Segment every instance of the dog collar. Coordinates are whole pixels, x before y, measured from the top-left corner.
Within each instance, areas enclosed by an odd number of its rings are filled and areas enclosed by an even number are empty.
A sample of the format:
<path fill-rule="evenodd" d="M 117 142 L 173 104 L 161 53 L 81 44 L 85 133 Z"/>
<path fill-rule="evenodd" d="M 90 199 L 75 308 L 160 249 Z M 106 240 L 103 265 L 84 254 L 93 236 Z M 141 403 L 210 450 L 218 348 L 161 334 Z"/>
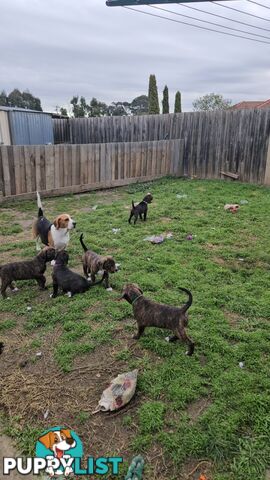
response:
<path fill-rule="evenodd" d="M 144 295 L 142 294 L 141 294 L 138 296 L 132 301 L 132 305 L 141 297 Z"/>

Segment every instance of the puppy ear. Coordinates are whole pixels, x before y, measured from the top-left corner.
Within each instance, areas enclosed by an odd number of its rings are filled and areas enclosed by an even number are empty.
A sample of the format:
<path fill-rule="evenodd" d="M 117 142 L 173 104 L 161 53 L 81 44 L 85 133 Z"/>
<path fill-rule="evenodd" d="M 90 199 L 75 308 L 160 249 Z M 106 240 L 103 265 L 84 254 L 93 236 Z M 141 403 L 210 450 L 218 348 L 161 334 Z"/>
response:
<path fill-rule="evenodd" d="M 57 230 L 58 229 L 60 228 L 60 221 L 61 221 L 59 217 L 56 217 L 54 221 L 53 222 L 53 223 Z"/>
<path fill-rule="evenodd" d="M 125 293 L 124 293 L 119 300 L 127 300 L 127 302 L 129 298 L 127 294 Z"/>
<path fill-rule="evenodd" d="M 60 432 L 64 434 L 66 438 L 70 438 L 72 437 L 71 435 L 71 431 L 67 429 L 61 429 L 61 430 Z"/>
<path fill-rule="evenodd" d="M 48 432 L 48 433 L 44 435 L 38 439 L 47 449 L 51 449 L 51 448 L 53 444 L 52 436 L 53 434 L 52 432 Z"/>

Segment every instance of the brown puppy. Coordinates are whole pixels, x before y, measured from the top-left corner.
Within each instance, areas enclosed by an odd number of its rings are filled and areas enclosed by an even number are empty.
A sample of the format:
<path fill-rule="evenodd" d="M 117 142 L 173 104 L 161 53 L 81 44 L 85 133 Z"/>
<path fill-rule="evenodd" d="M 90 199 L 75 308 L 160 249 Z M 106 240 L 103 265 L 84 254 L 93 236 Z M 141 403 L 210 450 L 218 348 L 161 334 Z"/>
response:
<path fill-rule="evenodd" d="M 155 327 L 169 329 L 174 333 L 174 335 L 165 339 L 169 341 L 182 340 L 188 345 L 187 355 L 192 355 L 194 351 L 194 342 L 187 336 L 185 329 L 188 324 L 188 316 L 187 311 L 192 303 L 192 296 L 191 292 L 184 288 L 179 288 L 189 296 L 187 303 L 181 307 L 175 307 L 158 303 L 144 297 L 141 289 L 135 284 L 128 284 L 124 286 L 122 298 L 128 301 L 133 307 L 133 311 L 138 327 L 138 333 L 132 337 L 135 339 L 139 339 L 146 327 Z"/>
<path fill-rule="evenodd" d="M 41 289 L 45 288 L 46 279 L 44 275 L 46 268 L 46 263 L 54 259 L 55 257 L 55 249 L 53 248 L 45 247 L 35 258 L 29 261 L 17 262 L 7 264 L 0 266 L 0 277 L 2 281 L 1 289 L 1 293 L 4 298 L 6 297 L 6 288 L 9 286 L 13 292 L 17 290 L 12 282 L 16 280 L 24 280 L 35 279 Z"/>
<path fill-rule="evenodd" d="M 92 251 L 87 248 L 83 241 L 83 233 L 80 237 L 80 242 L 85 253 L 82 258 L 83 264 L 83 269 L 84 273 L 87 278 L 91 276 L 92 283 L 95 283 L 95 278 L 97 273 L 101 270 L 103 271 L 102 281 L 98 283 L 101 283 L 104 281 L 105 289 L 111 289 L 109 282 L 109 273 L 114 273 L 118 271 L 118 268 L 114 260 L 111 256 L 106 256 L 104 257 L 99 255 Z"/>
<path fill-rule="evenodd" d="M 132 199 L 132 208 L 130 212 L 130 216 L 128 222 L 131 223 L 131 220 L 134 215 L 134 224 L 136 224 L 138 217 L 138 215 L 142 221 L 142 214 L 144 217 L 144 221 L 146 221 L 148 206 L 148 204 L 152 202 L 153 198 L 153 196 L 149 192 L 136 207 Z"/>

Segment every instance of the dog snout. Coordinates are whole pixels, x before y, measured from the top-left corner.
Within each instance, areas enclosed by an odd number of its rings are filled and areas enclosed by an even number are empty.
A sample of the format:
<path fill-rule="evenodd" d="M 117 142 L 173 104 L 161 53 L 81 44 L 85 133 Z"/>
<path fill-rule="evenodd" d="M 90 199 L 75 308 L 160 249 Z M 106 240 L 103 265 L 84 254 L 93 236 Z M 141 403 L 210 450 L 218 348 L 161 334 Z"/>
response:
<path fill-rule="evenodd" d="M 73 228 L 77 227 L 76 226 L 76 224 L 77 222 L 72 221 Z"/>

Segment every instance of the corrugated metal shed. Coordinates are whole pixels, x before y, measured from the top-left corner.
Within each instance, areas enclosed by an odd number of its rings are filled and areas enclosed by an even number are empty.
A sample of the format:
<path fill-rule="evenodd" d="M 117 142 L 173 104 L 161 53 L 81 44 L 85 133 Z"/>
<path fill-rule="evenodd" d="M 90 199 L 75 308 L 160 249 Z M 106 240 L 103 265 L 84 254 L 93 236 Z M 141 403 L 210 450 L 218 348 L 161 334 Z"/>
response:
<path fill-rule="evenodd" d="M 11 144 L 16 145 L 31 145 L 54 144 L 53 123 L 51 115 L 47 113 L 29 110 L 4 107 L 0 107 L 0 111 L 6 111 L 8 114 Z"/>

